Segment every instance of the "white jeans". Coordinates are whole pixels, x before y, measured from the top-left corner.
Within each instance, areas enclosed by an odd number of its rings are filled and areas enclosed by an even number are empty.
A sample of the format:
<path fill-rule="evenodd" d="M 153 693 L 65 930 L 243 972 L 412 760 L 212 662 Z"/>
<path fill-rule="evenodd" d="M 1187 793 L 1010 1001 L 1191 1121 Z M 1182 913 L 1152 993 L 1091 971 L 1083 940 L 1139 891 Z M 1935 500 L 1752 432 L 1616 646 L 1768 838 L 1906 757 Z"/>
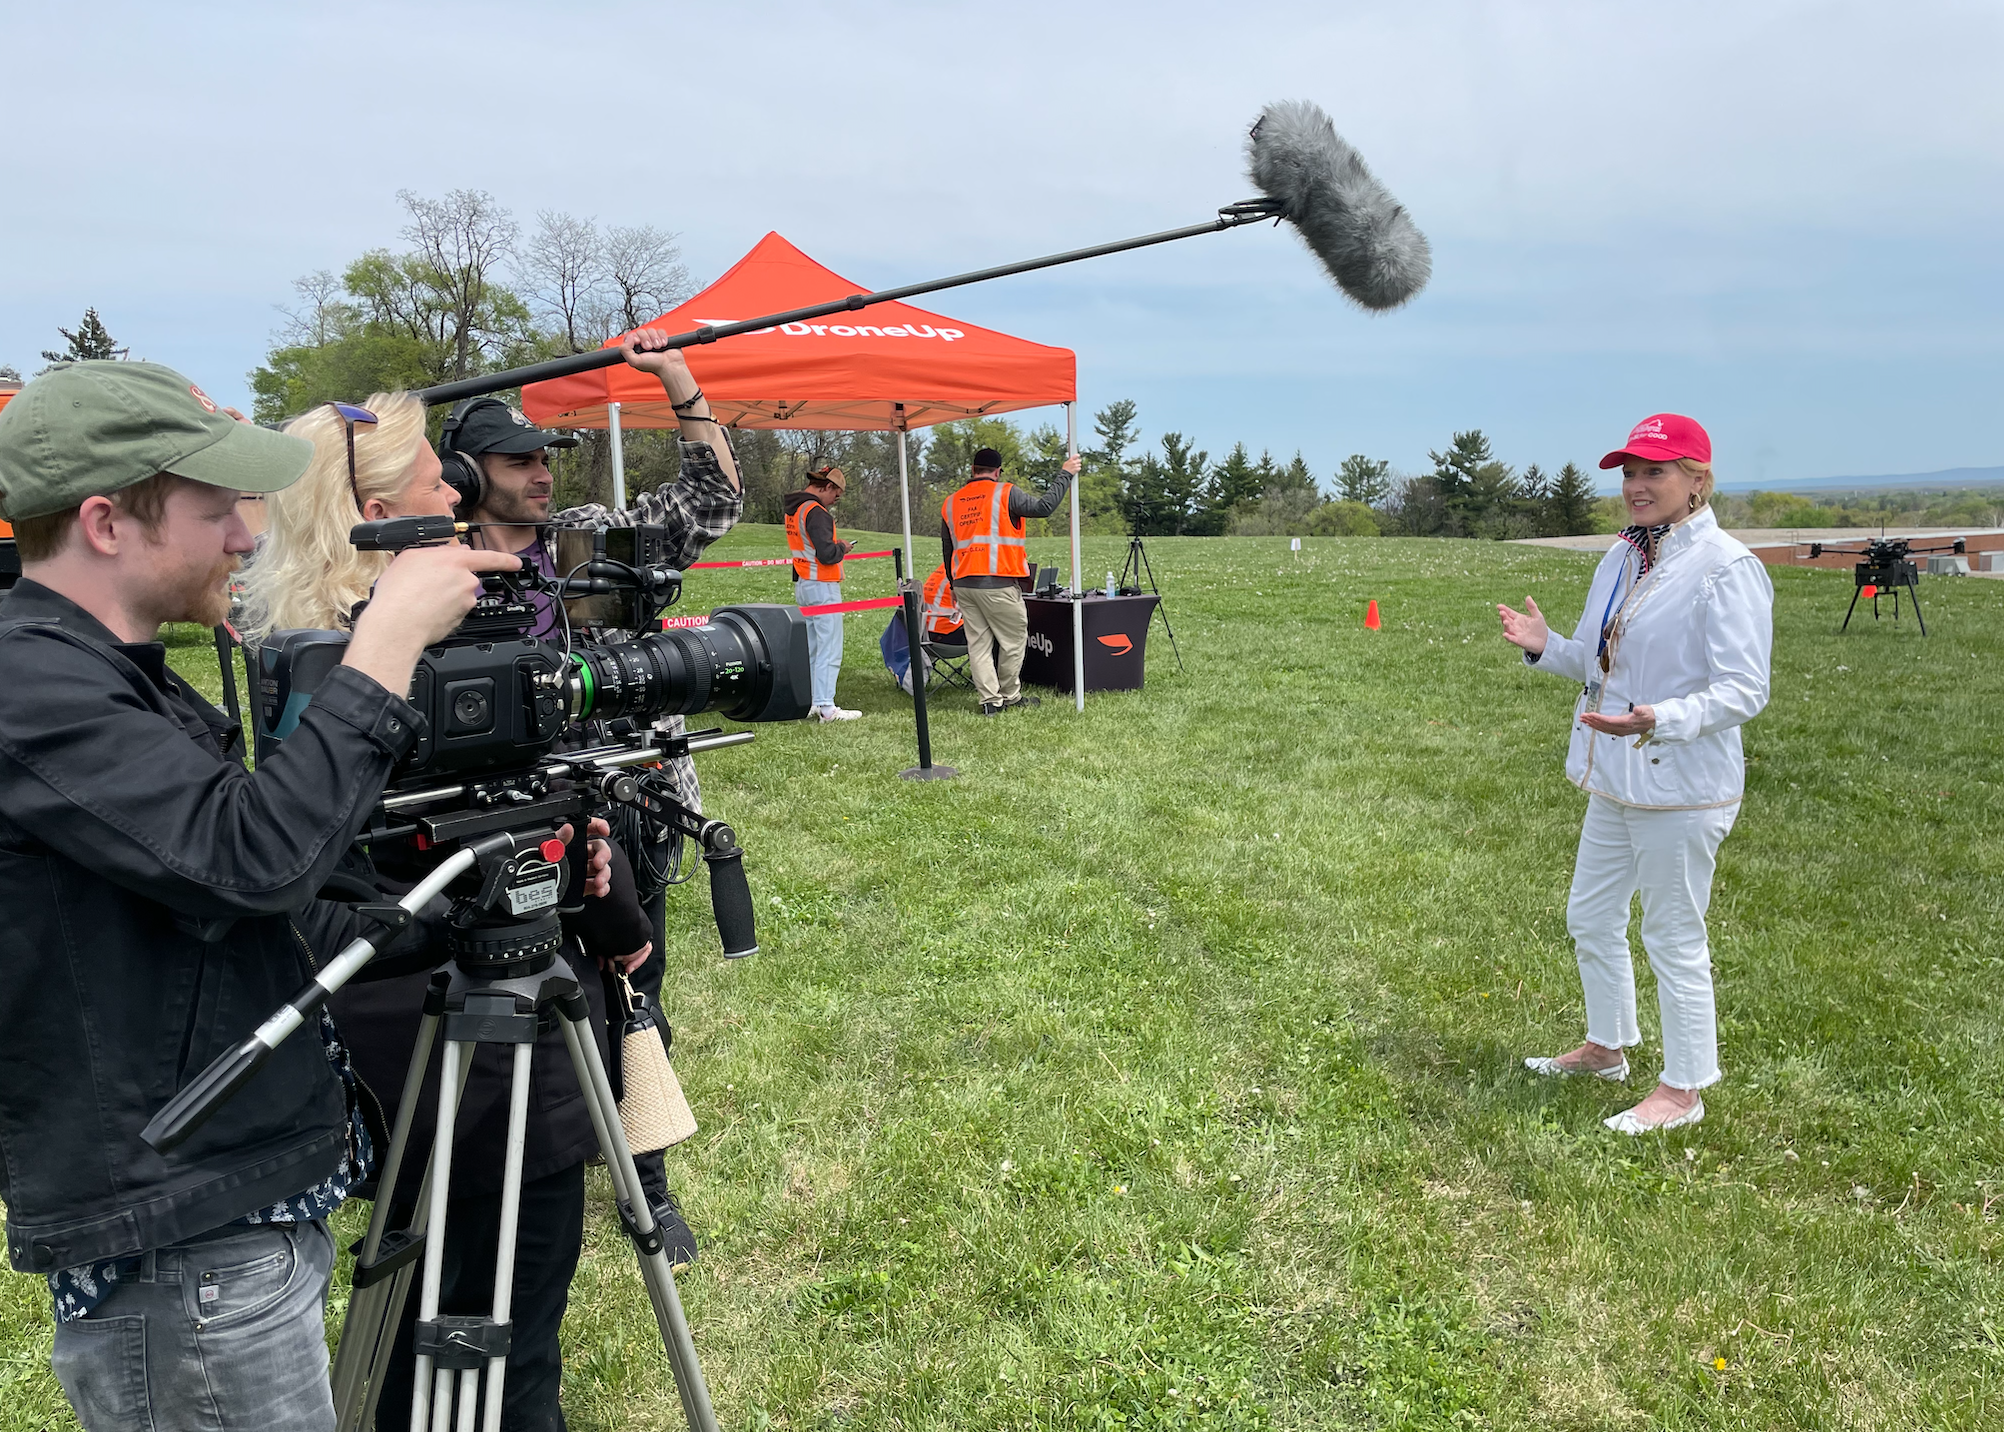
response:
<path fill-rule="evenodd" d="M 1662 1083 L 1689 1091 L 1719 1080 L 1714 992 L 1705 915 L 1708 908 L 1717 850 L 1738 816 L 1739 804 L 1700 810 L 1642 809 L 1594 795 L 1590 800 L 1581 835 L 1567 915 L 1584 987 L 1588 1040 L 1615 1049 L 1640 1043 L 1633 970 L 1627 934 L 1632 900 L 1639 890 L 1642 906 L 1642 941 L 1657 982 L 1664 1048 Z"/>

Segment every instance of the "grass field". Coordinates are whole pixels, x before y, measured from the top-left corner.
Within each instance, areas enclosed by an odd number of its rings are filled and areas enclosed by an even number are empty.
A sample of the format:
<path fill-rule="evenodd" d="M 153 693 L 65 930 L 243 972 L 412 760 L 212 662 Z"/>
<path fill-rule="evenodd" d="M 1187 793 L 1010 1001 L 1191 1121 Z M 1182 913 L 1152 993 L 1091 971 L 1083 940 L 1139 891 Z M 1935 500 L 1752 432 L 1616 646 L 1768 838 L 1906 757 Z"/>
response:
<path fill-rule="evenodd" d="M 962 779 L 913 785 L 910 709 L 876 659 L 877 612 L 851 619 L 841 697 L 864 721 L 761 729 L 756 745 L 704 758 L 706 806 L 736 824 L 748 848 L 764 953 L 726 965 L 698 890 L 682 894 L 668 989 L 679 1071 L 704 1127 L 669 1165 L 705 1251 L 681 1284 L 723 1424 L 734 1428 L 1972 1428 L 2004 1426 L 2004 1141 L 1999 1134 L 2000 699 L 2004 699 L 2004 583 L 1924 583 L 1932 637 L 1869 620 L 1838 636 L 1848 578 L 1779 571 L 1773 704 L 1748 730 L 1748 802 L 1722 854 L 1712 919 L 1727 1074 L 1699 1127 L 1635 1143 L 1599 1126 L 1654 1079 L 1653 1032 L 1631 1088 L 1527 1078 L 1520 1059 L 1576 1043 L 1583 1012 L 1562 913 L 1583 800 L 1561 774 L 1571 688 L 1525 671 L 1497 636 L 1493 603 L 1532 592 L 1555 618 L 1575 619 L 1593 559 L 1534 548 L 1437 541 L 1234 539 L 1151 543 L 1189 672 L 1155 632 L 1147 691 L 978 721 L 965 697 L 933 716 L 936 752 Z M 596 1175 L 588 1250 L 568 1325 L 567 1411 L 580 1430 L 681 1425 L 639 1284 Z M 0 1428 L 69 1425 L 47 1369 L 48 1307 L 38 1279 L 0 1279 Z M 783 575 L 769 569 L 692 579 L 690 605 L 786 594 Z M 775 528 L 734 532 L 716 555 L 779 551 Z M 887 563 L 864 563 L 850 594 L 888 591 Z M 1088 542 L 1087 574 L 1119 565 L 1119 541 Z M 1385 630 L 1360 626 L 1375 596 Z"/>

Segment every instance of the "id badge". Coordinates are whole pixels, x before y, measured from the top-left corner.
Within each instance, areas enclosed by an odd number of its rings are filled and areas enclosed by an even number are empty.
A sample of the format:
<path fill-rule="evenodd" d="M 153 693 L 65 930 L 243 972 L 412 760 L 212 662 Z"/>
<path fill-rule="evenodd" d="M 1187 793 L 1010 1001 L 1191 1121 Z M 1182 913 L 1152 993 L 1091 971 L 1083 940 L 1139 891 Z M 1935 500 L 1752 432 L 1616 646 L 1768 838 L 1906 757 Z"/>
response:
<path fill-rule="evenodd" d="M 1583 713 L 1599 714 L 1601 705 L 1604 690 L 1604 681 L 1597 677 L 1588 682 L 1583 688 L 1584 706 Z"/>

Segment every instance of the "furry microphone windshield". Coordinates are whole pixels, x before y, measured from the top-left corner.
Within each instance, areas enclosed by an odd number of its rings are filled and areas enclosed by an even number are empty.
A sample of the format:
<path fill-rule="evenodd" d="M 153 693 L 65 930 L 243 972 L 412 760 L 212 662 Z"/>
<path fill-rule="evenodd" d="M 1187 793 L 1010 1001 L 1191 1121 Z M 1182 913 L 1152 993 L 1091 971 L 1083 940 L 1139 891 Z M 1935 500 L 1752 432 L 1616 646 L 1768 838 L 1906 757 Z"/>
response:
<path fill-rule="evenodd" d="M 1269 105 L 1252 128 L 1247 143 L 1250 178 L 1294 227 L 1344 293 L 1369 310 L 1389 310 L 1409 301 L 1427 283 L 1431 269 L 1430 245 L 1403 206 L 1376 180 L 1358 152 L 1338 135 L 1329 117 L 1311 102 L 1293 101 Z"/>

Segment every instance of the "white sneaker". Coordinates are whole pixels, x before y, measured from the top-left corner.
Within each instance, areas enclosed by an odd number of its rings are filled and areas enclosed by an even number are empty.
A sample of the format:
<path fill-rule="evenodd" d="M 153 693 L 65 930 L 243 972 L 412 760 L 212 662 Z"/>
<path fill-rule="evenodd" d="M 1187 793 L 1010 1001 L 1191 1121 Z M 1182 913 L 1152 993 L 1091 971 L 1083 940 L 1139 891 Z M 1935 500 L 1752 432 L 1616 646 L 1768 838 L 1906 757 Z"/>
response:
<path fill-rule="evenodd" d="M 835 705 L 813 707 L 812 714 L 823 722 L 845 721 L 858 719 L 863 713 L 858 710 L 845 709 Z"/>
<path fill-rule="evenodd" d="M 1705 1107 L 1701 1097 L 1687 1110 L 1659 1123 L 1647 1123 L 1638 1117 L 1634 1109 L 1625 1110 L 1603 1121 L 1605 1126 L 1612 1131 L 1633 1137 L 1652 1132 L 1664 1132 L 1695 1124 L 1704 1119 Z"/>

